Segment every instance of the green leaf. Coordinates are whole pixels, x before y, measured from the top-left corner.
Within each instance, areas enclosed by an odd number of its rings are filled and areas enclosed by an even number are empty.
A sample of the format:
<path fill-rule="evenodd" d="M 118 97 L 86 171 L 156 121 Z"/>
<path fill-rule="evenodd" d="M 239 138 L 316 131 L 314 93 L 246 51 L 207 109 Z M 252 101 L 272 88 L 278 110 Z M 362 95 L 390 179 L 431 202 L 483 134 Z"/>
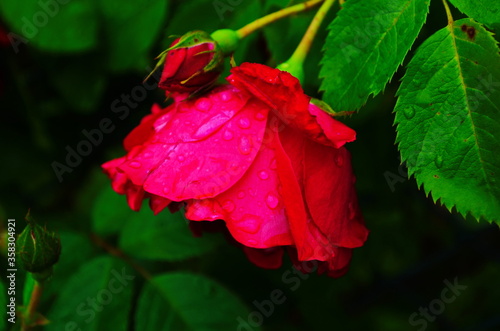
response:
<path fill-rule="evenodd" d="M 398 93 L 399 97 L 395 108 L 399 147 L 403 160 L 407 162 L 410 175 L 414 174 L 420 187 L 422 183 L 426 193 L 431 192 L 434 200 L 440 199 L 442 203 L 450 209 L 454 206 L 464 216 L 469 212 L 476 218 L 484 217 L 488 221 L 500 222 L 500 59 L 498 46 L 490 33 L 471 19 L 462 19 L 449 26 L 438 31 L 423 43 L 409 64 Z"/>
<path fill-rule="evenodd" d="M 376 0 L 369 1 L 359 0 L 350 0 L 345 3 L 343 8 L 329 26 L 330 31 L 323 49 L 324 55 L 321 64 L 320 76 L 323 80 L 321 88 L 324 92 L 324 100 L 331 105 L 334 110 L 350 111 L 359 109 L 367 100 L 369 96 L 378 94 L 392 77 L 410 49 L 425 21 L 428 10 L 429 0 L 396 0 L 392 1 Z"/>
<path fill-rule="evenodd" d="M 62 246 L 61 255 L 58 262 L 54 267 L 53 276 L 46 283 L 42 300 L 49 300 L 60 292 L 59 284 L 66 283 L 68 276 L 73 274 L 84 264 L 89 260 L 90 260 L 94 252 L 94 249 L 89 239 L 85 235 L 71 231 L 61 231 L 59 234 Z"/>
<path fill-rule="evenodd" d="M 176 273 L 167 273 L 154 277 L 151 282 L 141 291 L 135 318 L 135 330 L 179 331 L 209 331 L 247 329 L 258 331 L 261 327 L 251 327 L 245 322 L 240 322 L 239 318 L 244 321 L 248 320 L 249 311 L 239 299 L 221 285 L 214 281 L 203 276 L 189 273 L 174 272 Z M 239 327 L 240 323 L 247 326 Z"/>
<path fill-rule="evenodd" d="M 174 40 L 165 38 L 172 35 L 180 36 L 188 32 L 194 30 L 202 30 L 210 33 L 215 30 L 223 27 L 223 23 L 217 18 L 218 16 L 216 8 L 211 1 L 201 0 L 187 0 L 179 3 L 175 13 L 170 20 L 166 31 L 163 46 L 164 50 Z M 228 11 L 221 17 L 224 20 L 231 15 L 232 11 Z"/>
<path fill-rule="evenodd" d="M 107 84 L 107 80 L 104 68 L 95 55 L 86 54 L 84 55 L 60 56 L 49 57 L 42 60 L 43 65 L 46 70 L 51 81 L 60 94 L 72 109 L 82 113 L 86 113 L 96 111 L 102 95 Z"/>
<path fill-rule="evenodd" d="M 214 248 L 216 244 L 213 237 L 205 235 L 199 238 L 195 238 L 191 233 L 181 212 L 171 214 L 166 210 L 155 216 L 153 214 L 150 209 L 144 206 L 140 212 L 133 215 L 125 225 L 120 235 L 119 245 L 125 252 L 137 258 L 166 260 L 171 261 L 177 261 L 201 255 L 209 251 Z"/>
<path fill-rule="evenodd" d="M 110 257 L 98 257 L 84 264 L 68 279 L 63 283 L 59 290 L 59 294 L 54 304 L 51 308 L 47 316 L 50 322 L 45 328 L 50 331 L 71 330 L 99 331 L 103 330 L 126 331 L 128 327 L 128 321 L 131 305 L 133 280 L 135 276 L 133 272 L 120 261 Z"/>
<path fill-rule="evenodd" d="M 83 0 L 61 1 L 49 1 L 27 0 L 20 1 L 12 0 L 5 0 L 0 2 L 0 12 L 6 21 L 11 26 L 15 33 L 20 35 L 24 39 L 24 43 L 32 44 L 42 50 L 56 52 L 76 52 L 90 49 L 96 47 L 98 35 L 98 22 L 95 18 L 94 13 L 94 2 Z M 15 37 L 17 41 L 21 42 L 19 38 Z"/>
<path fill-rule="evenodd" d="M 134 1 L 127 2 L 114 0 L 97 1 L 97 3 L 104 19 L 103 21 L 106 43 L 108 47 L 108 66 L 112 72 L 123 71 L 129 69 L 136 69 L 144 71 L 151 55 L 149 52 L 150 48 L 159 35 L 160 31 L 164 28 L 163 24 L 166 16 L 169 2 L 162 0 L 156 0 Z"/>
<path fill-rule="evenodd" d="M 119 232 L 127 222 L 134 214 L 134 211 L 130 210 L 123 195 L 119 195 L 114 191 L 109 183 L 106 183 L 105 187 L 101 191 L 95 201 L 92 211 L 92 227 L 95 232 L 101 235 L 111 235 Z"/>
<path fill-rule="evenodd" d="M 493 29 L 499 30 L 500 26 L 500 1 L 482 0 L 476 0 L 472 1 L 468 0 L 450 0 L 451 3 L 456 7 L 463 13 L 477 21 L 484 24 Z"/>

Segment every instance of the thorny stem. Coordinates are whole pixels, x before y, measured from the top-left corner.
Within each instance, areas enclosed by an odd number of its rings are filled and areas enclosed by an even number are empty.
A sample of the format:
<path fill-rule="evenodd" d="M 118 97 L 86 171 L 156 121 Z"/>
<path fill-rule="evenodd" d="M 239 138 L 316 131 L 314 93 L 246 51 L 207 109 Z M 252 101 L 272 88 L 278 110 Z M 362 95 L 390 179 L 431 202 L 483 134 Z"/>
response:
<path fill-rule="evenodd" d="M 324 0 L 312 0 L 297 4 L 293 6 L 282 9 L 278 11 L 265 16 L 254 21 L 250 23 L 236 31 L 237 35 L 241 39 L 246 37 L 253 32 L 262 28 L 285 17 L 308 10 L 320 4 Z"/>
<path fill-rule="evenodd" d="M 32 320 L 35 315 L 42 295 L 43 289 L 43 284 L 35 280 L 33 289 L 25 315 L 22 322 L 21 331 L 26 331 L 31 329 Z"/>

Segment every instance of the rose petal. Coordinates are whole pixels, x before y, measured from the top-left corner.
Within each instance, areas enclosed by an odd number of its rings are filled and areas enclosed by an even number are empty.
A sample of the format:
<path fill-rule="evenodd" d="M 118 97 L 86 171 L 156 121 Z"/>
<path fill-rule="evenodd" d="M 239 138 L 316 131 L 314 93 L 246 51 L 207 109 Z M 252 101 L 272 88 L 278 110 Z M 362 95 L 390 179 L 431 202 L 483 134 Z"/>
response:
<path fill-rule="evenodd" d="M 151 210 L 153 211 L 154 215 L 156 215 L 169 205 L 171 201 L 168 199 L 156 195 L 148 194 L 150 195 L 150 199 L 149 204 Z"/>
<path fill-rule="evenodd" d="M 343 276 L 348 270 L 352 255 L 352 249 L 339 247 L 335 249 L 335 253 L 333 258 L 326 262 L 321 263 L 318 268 L 318 274 L 323 274 L 321 273 L 326 272 L 329 277 L 337 278 Z"/>
<path fill-rule="evenodd" d="M 282 259 L 284 251 L 282 247 L 277 247 L 265 249 L 257 249 L 243 246 L 243 250 L 249 260 L 257 266 L 261 268 L 270 269 L 275 269 L 279 268 L 282 264 Z"/>
<path fill-rule="evenodd" d="M 267 109 L 262 109 L 262 103 L 247 102 L 243 106 L 240 101 L 236 103 L 239 111 L 234 115 L 219 121 L 216 116 L 227 111 L 233 102 L 226 100 L 226 102 L 213 103 L 211 109 L 219 109 L 208 122 L 213 121 L 214 125 L 198 121 L 194 129 L 177 132 L 181 139 L 174 144 L 176 133 L 175 129 L 162 131 L 157 134 L 157 142 L 146 146 L 138 156 L 121 167 L 130 176 L 134 183 L 138 184 L 143 183 L 144 189 L 148 192 L 176 201 L 214 197 L 234 185 L 243 175 L 253 161 L 260 147 L 265 130 Z M 210 98 L 227 98 L 231 96 L 226 89 L 221 89 L 219 94 L 212 94 Z M 191 137 L 186 137 L 186 132 L 191 133 Z M 150 160 L 145 156 L 150 155 Z"/>
<path fill-rule="evenodd" d="M 121 158 L 114 159 L 105 163 L 101 165 L 103 171 L 112 181 L 111 185 L 114 191 L 120 194 L 125 194 L 126 185 L 129 180 L 128 177 L 117 169 L 126 159 L 125 157 L 119 157 Z"/>
<path fill-rule="evenodd" d="M 317 106 L 313 104 L 309 104 L 308 111 L 314 118 L 315 123 L 319 125 L 311 124 L 308 130 L 310 138 L 319 143 L 326 145 L 332 145 L 336 148 L 342 147 L 345 143 L 354 141 L 356 138 L 356 132 L 341 122 L 336 120 L 329 115 Z M 325 137 L 326 137 L 330 143 L 325 142 Z"/>
<path fill-rule="evenodd" d="M 159 85 L 160 88 L 162 88 L 164 81 L 176 75 L 176 74 L 181 67 L 186 58 L 187 54 L 187 48 L 180 48 L 178 49 L 170 50 L 167 54 L 165 58 L 165 62 L 163 66 L 163 69 Z M 180 38 L 176 38 L 169 47 L 171 47 L 177 44 Z"/>
<path fill-rule="evenodd" d="M 284 156 L 278 161 L 280 172 L 280 179 L 283 186 L 284 198 L 288 219 L 297 248 L 299 261 L 313 260 L 326 261 L 332 257 L 337 243 L 332 241 L 330 228 L 321 228 L 314 221 L 314 215 L 312 215 L 309 205 L 305 203 L 306 188 L 305 183 L 309 183 L 311 191 L 315 189 L 315 184 L 318 189 L 318 195 L 325 194 L 321 182 L 323 178 L 315 177 L 315 181 L 309 181 L 308 176 L 305 165 L 308 164 L 309 152 L 309 146 L 313 144 L 318 146 L 322 146 L 325 150 L 331 151 L 336 149 L 318 144 L 313 142 L 296 130 L 288 127 L 280 132 L 280 141 L 283 147 Z M 328 163 L 319 161 L 317 166 L 321 166 L 323 171 L 327 172 L 330 168 Z M 322 160 L 322 154 L 317 155 L 318 160 Z M 334 214 L 335 210 L 330 209 L 328 212 Z"/>
<path fill-rule="evenodd" d="M 143 190 L 141 186 L 131 184 L 127 186 L 126 194 L 127 202 L 130 208 L 135 211 L 139 211 L 140 210 L 142 205 L 142 201 L 144 200 L 146 192 Z"/>
<path fill-rule="evenodd" d="M 222 208 L 219 204 L 215 199 L 206 199 L 202 200 L 190 200 L 187 202 L 185 216 L 188 220 L 193 221 L 212 221 L 224 218 L 224 212 Z"/>
<path fill-rule="evenodd" d="M 168 110 L 155 117 L 154 123 L 148 122 L 153 129 L 155 133 L 148 143 L 127 155 L 127 161 L 120 166 L 120 170 L 126 174 L 136 185 L 143 185 L 148 177 L 152 175 L 148 185 L 153 186 L 151 193 L 173 200 L 164 190 L 158 191 L 159 187 L 154 184 L 155 179 L 162 183 L 162 176 L 172 181 L 183 176 L 186 181 L 190 182 L 203 181 L 205 185 L 216 186 L 213 182 L 205 177 L 198 181 L 199 175 L 208 176 L 207 169 L 212 169 L 223 175 L 222 168 L 226 167 L 239 168 L 239 172 L 234 170 L 236 178 L 213 178 L 223 190 L 239 179 L 249 165 L 258 148 L 256 139 L 259 134 L 259 127 L 262 132 L 265 124 L 254 118 L 257 113 L 262 113 L 261 109 L 257 109 L 251 106 L 244 108 L 247 104 L 247 99 L 237 96 L 235 87 L 225 86 L 214 90 L 205 97 L 176 103 Z M 244 129 L 239 122 L 229 123 L 242 109 L 249 118 L 239 117 L 238 121 L 243 123 Z M 197 167 L 197 163 L 205 166 L 201 171 L 193 172 L 192 166 Z M 214 143 L 214 139 L 233 147 L 224 150 L 221 144 Z M 201 148 L 199 144 L 183 144 L 203 140 Z M 174 189 L 183 190 L 186 185 L 180 184 Z M 219 137 L 208 140 L 214 134 L 220 131 Z M 239 146 L 248 156 L 238 152 Z M 185 173 L 191 173 L 191 177 L 184 177 Z M 177 197 L 180 201 L 188 196 Z M 226 186 L 219 181 L 228 181 Z M 173 167 L 164 172 L 163 168 Z M 226 125 L 225 131 L 221 129 Z M 199 196 L 194 194 L 191 198 Z M 183 156 L 180 151 L 185 151 Z M 236 156 L 237 152 L 241 157 Z M 183 164 L 184 160 L 189 160 Z"/>
<path fill-rule="evenodd" d="M 348 271 L 349 265 L 352 255 L 352 249 L 336 247 L 332 250 L 332 257 L 326 261 L 319 261 L 315 260 L 303 261 L 299 261 L 297 250 L 292 246 L 287 248 L 291 260 L 295 268 L 305 274 L 317 271 L 319 275 L 325 273 L 330 277 L 337 278 L 343 275 Z"/>
<path fill-rule="evenodd" d="M 243 63 L 239 66 L 231 69 L 232 75 L 228 76 L 228 81 L 233 85 L 259 99 L 271 107 L 278 118 L 289 126 L 305 132 L 309 138 L 322 144 L 330 146 L 339 147 L 348 142 L 355 140 L 355 131 L 338 121 L 332 118 L 316 105 L 310 104 L 310 97 L 305 95 L 298 79 L 286 72 L 263 65 L 254 63 Z"/>
<path fill-rule="evenodd" d="M 276 169 L 274 145 L 270 141 L 277 136 L 269 128 L 266 132 L 266 141 L 261 146 L 260 150 L 255 159 L 242 178 L 229 189 L 213 198 L 204 200 L 198 200 L 188 203 L 186 218 L 193 220 L 206 220 L 221 219 L 225 220 L 228 229 L 236 240 L 246 246 L 257 248 L 266 248 L 293 244 L 285 213 L 283 199 L 278 189 L 279 185 L 279 178 Z"/>
<path fill-rule="evenodd" d="M 354 184 L 355 180 L 352 170 L 350 154 L 345 148 L 333 149 L 307 140 L 305 148 L 305 198 L 311 215 L 317 228 L 327 237 L 331 245 L 352 248 L 362 246 L 366 240 L 368 233 L 358 206 Z"/>
<path fill-rule="evenodd" d="M 331 255 L 327 238 L 315 228 L 304 201 L 302 179 L 303 174 L 304 152 L 305 137 L 294 129 L 289 128 L 285 128 L 276 140 L 276 153 L 278 168 L 279 179 L 282 186 L 282 193 L 287 216 L 291 231 L 298 253 L 298 257 L 300 261 L 314 260 L 327 261 Z"/>
<path fill-rule="evenodd" d="M 288 123 L 294 122 L 302 116 L 310 101 L 310 97 L 304 94 L 299 81 L 289 73 L 263 65 L 255 63 L 243 63 L 239 66 L 231 69 L 232 74 L 227 79 L 231 84 L 259 99 L 268 105 L 283 122 Z"/>
<path fill-rule="evenodd" d="M 155 104 L 152 107 L 152 114 L 147 115 L 142 119 L 140 124 L 129 133 L 124 140 L 124 147 L 126 151 L 130 151 L 135 146 L 141 145 L 147 141 L 155 132 L 153 124 L 159 117 L 166 113 L 170 112 L 173 108 L 172 106 L 162 109 L 159 105 Z"/>

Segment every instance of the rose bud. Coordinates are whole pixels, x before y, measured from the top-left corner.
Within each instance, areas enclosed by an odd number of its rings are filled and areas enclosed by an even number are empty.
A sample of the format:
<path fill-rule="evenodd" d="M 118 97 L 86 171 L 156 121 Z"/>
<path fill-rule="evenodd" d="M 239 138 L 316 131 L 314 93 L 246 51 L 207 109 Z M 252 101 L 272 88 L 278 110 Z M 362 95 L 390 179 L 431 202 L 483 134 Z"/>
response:
<path fill-rule="evenodd" d="M 217 42 L 212 39 L 208 33 L 201 31 L 192 31 L 175 40 L 165 52 L 161 54 L 160 66 L 163 59 L 164 64 L 159 85 L 160 88 L 168 92 L 193 93 L 208 87 L 216 81 L 223 69 L 223 64 L 224 56 Z"/>
<path fill-rule="evenodd" d="M 26 220 L 28 224 L 16 240 L 16 249 L 20 264 L 23 266 L 26 271 L 33 273 L 33 277 L 38 281 L 42 281 L 50 277 L 52 273 L 52 266 L 57 263 L 61 252 L 61 245 L 59 237 L 53 232 L 49 231 L 44 227 L 43 228 L 37 224 L 35 222 L 28 213 Z"/>

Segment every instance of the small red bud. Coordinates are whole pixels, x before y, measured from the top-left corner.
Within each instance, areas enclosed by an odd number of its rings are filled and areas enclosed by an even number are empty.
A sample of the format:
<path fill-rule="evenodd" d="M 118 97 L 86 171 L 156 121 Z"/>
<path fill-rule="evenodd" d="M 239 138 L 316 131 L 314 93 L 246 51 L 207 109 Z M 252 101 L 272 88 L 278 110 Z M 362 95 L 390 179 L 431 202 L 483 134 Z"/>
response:
<path fill-rule="evenodd" d="M 200 31 L 192 31 L 177 39 L 173 42 L 163 55 L 164 64 L 159 86 L 168 92 L 193 93 L 208 87 L 216 81 L 223 69 L 223 61 L 224 57 L 217 43 L 206 32 Z"/>

